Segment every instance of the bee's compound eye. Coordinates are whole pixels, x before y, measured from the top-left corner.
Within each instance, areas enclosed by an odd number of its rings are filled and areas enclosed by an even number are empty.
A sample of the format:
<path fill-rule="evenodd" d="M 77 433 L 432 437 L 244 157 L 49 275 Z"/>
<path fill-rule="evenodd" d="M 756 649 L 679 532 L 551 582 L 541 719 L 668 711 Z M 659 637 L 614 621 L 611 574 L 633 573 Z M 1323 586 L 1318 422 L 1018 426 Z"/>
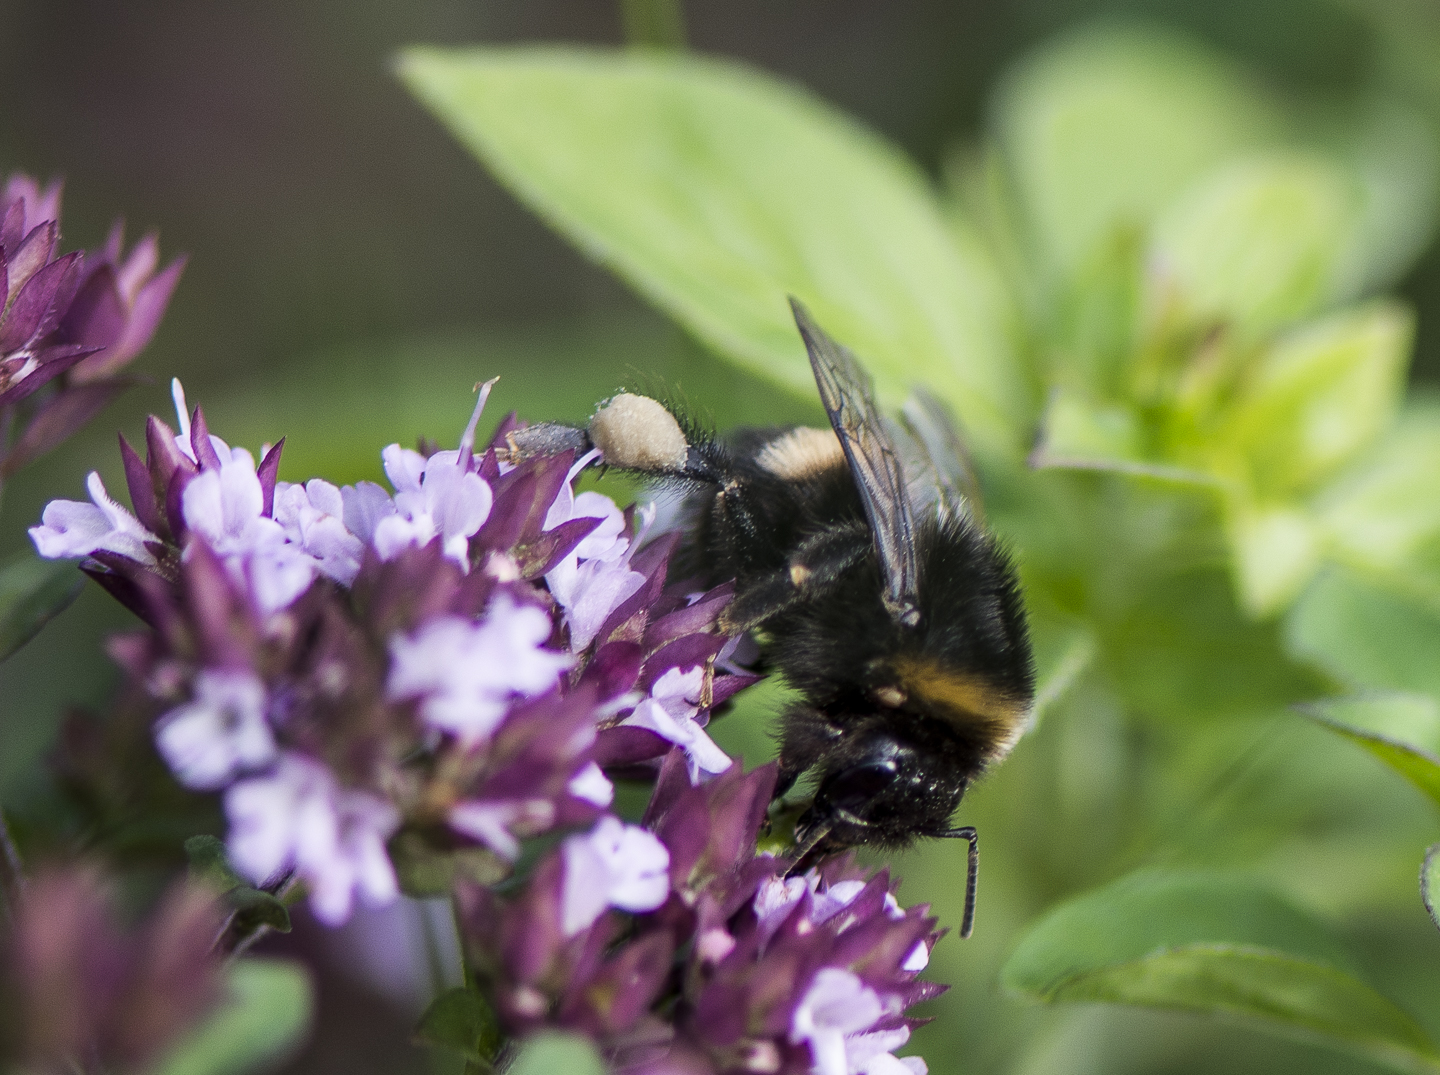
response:
<path fill-rule="evenodd" d="M 863 815 L 865 805 L 891 786 L 897 778 L 898 768 L 894 760 L 863 763 L 841 770 L 826 779 L 820 789 L 817 799 L 822 800 L 833 808 Z"/>

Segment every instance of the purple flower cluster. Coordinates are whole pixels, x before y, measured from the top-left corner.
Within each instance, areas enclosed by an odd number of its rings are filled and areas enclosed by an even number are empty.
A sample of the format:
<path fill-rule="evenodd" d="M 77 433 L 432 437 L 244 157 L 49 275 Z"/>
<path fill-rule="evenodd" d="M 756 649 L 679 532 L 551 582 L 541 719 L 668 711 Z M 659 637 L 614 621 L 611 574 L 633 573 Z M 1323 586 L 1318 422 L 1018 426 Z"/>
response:
<path fill-rule="evenodd" d="M 89 502 L 53 501 L 30 533 L 41 556 L 83 558 L 87 572 L 142 618 L 151 630 L 113 641 L 111 650 L 154 702 L 154 742 L 178 780 L 192 789 L 223 793 L 232 863 L 259 885 L 304 882 L 315 914 L 330 924 L 346 920 L 356 899 L 379 905 L 395 899 L 400 887 L 392 853 L 396 839 L 436 857 L 482 849 L 502 874 L 526 837 L 595 821 L 614 797 L 605 769 L 654 769 L 673 744 L 681 747 L 691 779 L 700 783 L 731 765 L 705 731 L 710 709 L 756 679 L 729 664 L 738 639 L 715 633 L 731 587 L 708 590 L 666 580 L 676 534 L 647 535 L 654 509 L 624 512 L 600 493 L 575 493 L 574 482 L 593 457 L 547 456 L 511 465 L 494 448 L 475 451 L 474 434 L 489 384 L 457 449 L 423 454 L 391 444 L 381 455 L 393 492 L 367 481 L 340 489 L 318 478 L 298 485 L 277 481 L 281 443 L 255 456 L 210 434 L 202 410 L 190 412 L 176 383 L 177 431 L 153 416 L 147 424 L 145 459 L 121 438 L 131 511 L 110 497 L 97 474 L 88 476 Z"/>
<path fill-rule="evenodd" d="M 119 903 L 97 873 L 85 867 L 49 867 L 33 878 L 18 901 L 11 930 L 0 934 L 0 1066 L 32 1072 L 117 1071 L 143 1070 L 221 999 L 220 959 L 212 947 L 223 917 L 212 892 L 181 883 L 172 888 L 140 927 L 126 932 L 117 924 Z"/>
<path fill-rule="evenodd" d="M 550 1026 L 588 1034 L 601 1046 L 615 1071 L 662 1075 L 744 1072 L 832 1075 L 924 1075 L 924 1060 L 894 1056 L 916 1024 L 904 1011 L 945 988 L 916 980 L 940 934 L 924 906 L 902 911 L 885 870 L 867 878 L 847 855 L 800 876 L 786 877 L 788 863 L 754 849 L 776 779 L 773 765 L 744 774 L 736 764 L 708 783 L 691 784 L 683 751 L 675 747 L 664 765 L 642 828 L 605 818 L 588 833 L 570 836 L 538 863 L 524 888 L 506 899 L 479 884 L 462 884 L 458 894 L 467 958 L 482 977 L 508 1032 L 519 1037 Z"/>
<path fill-rule="evenodd" d="M 200 408 L 190 411 L 175 384 L 178 431 L 151 417 L 144 459 L 121 438 L 129 511 L 91 473 L 88 502 L 52 501 L 30 534 L 42 556 L 74 558 L 149 627 L 110 645 L 152 711 L 154 746 L 182 785 L 223 795 L 231 866 L 271 892 L 299 879 L 318 918 L 338 925 L 358 901 L 386 904 L 410 881 L 412 891 L 453 890 L 468 965 L 510 1037 L 558 1027 L 591 1036 L 616 1071 L 661 1075 L 741 1071 L 774 1075 L 924 1075 L 924 1061 L 894 1056 L 917 1023 L 906 1011 L 944 988 L 917 980 L 940 933 L 925 907 L 901 909 L 886 872 L 867 877 L 847 856 L 791 877 L 792 862 L 756 851 L 776 781 L 773 765 L 745 774 L 707 734 L 711 710 L 757 679 L 735 663 L 740 639 L 717 631 L 734 583 L 709 588 L 669 577 L 679 533 L 656 531 L 654 506 L 622 510 L 606 497 L 574 487 L 598 453 L 507 459 L 512 414 L 483 451 L 473 439 L 489 384 L 455 450 L 421 453 L 390 445 L 380 454 L 390 486 L 279 482 L 280 443 L 255 456 L 212 435 Z M 655 790 L 639 826 L 610 814 L 614 775 L 655 777 Z M 522 840 L 554 831 L 560 838 L 537 858 L 522 861 Z"/>
<path fill-rule="evenodd" d="M 43 187 L 26 175 L 11 176 L 0 199 L 0 454 L 0 478 L 57 445 L 96 414 L 126 383 L 116 375 L 149 343 L 184 267 L 182 258 L 160 271 L 156 236 L 146 235 L 127 256 L 123 250 L 123 228 L 117 223 L 101 251 L 59 253 L 60 185 Z"/>

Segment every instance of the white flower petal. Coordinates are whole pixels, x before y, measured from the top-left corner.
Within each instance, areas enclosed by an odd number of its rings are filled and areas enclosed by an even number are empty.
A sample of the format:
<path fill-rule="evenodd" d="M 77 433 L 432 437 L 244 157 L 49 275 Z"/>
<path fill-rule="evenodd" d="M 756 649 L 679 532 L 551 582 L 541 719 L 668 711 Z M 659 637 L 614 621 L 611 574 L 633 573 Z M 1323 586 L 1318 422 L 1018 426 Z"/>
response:
<path fill-rule="evenodd" d="M 596 763 L 592 761 L 567 783 L 567 789 L 571 795 L 600 807 L 608 807 L 613 800 L 615 792 L 614 786 Z"/>

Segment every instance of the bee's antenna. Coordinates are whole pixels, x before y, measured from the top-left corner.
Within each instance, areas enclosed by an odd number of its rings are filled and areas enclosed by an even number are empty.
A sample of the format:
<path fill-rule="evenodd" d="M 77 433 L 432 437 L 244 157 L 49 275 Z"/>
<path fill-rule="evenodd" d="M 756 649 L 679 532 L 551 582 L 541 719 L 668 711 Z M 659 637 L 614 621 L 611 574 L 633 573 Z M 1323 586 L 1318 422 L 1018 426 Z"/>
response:
<path fill-rule="evenodd" d="M 970 938 L 973 930 L 978 879 L 978 836 L 975 827 L 966 826 L 959 828 L 928 834 L 938 838 L 955 838 L 964 839 L 969 843 L 968 862 L 968 873 L 964 909 L 960 933 L 962 939 Z"/>

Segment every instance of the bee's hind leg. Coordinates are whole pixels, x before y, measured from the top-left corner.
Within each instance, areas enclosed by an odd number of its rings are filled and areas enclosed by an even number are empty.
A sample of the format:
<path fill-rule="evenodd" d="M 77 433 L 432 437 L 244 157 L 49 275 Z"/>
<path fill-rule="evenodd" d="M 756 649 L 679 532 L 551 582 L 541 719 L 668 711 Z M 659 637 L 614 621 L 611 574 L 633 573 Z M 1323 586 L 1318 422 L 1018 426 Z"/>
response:
<path fill-rule="evenodd" d="M 577 458 L 592 449 L 593 445 L 587 429 L 552 423 L 543 423 L 513 430 L 506 435 L 506 448 L 499 454 L 504 462 L 517 464 L 534 456 L 559 454 L 564 451 L 573 451 Z"/>

